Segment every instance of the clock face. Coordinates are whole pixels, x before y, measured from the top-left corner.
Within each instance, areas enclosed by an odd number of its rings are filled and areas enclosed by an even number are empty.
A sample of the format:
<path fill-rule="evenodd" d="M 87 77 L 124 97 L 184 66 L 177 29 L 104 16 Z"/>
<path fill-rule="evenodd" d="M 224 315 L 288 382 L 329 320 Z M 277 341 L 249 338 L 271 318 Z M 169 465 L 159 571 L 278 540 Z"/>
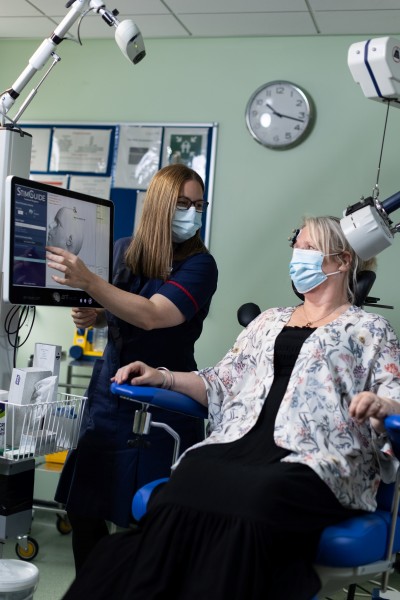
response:
<path fill-rule="evenodd" d="M 267 147 L 279 150 L 291 148 L 302 142 L 310 132 L 314 121 L 314 113 L 311 101 L 307 94 L 296 85 L 286 81 L 272 81 L 258 88 L 250 98 L 246 108 L 246 124 L 251 134 L 258 142 Z"/>

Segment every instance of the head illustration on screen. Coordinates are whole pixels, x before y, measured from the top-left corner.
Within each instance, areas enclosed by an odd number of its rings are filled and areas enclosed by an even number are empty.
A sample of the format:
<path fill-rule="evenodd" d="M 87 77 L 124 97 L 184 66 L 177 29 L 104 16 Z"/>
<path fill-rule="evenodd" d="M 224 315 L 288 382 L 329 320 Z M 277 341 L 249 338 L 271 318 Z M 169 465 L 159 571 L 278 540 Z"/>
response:
<path fill-rule="evenodd" d="M 49 223 L 49 227 L 47 241 L 47 245 L 56 246 L 65 249 L 76 255 L 80 252 L 83 243 L 84 227 L 85 220 L 79 217 L 76 208 L 62 207 L 56 212 L 53 222 Z"/>

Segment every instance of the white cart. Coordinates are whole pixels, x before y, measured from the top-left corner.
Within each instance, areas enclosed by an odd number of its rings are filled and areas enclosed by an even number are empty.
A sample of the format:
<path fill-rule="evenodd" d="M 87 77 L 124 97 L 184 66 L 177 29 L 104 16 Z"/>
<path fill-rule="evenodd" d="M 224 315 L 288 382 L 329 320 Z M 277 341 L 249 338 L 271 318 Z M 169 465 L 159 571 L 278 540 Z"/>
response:
<path fill-rule="evenodd" d="M 1 545 L 11 538 L 17 538 L 16 552 L 22 560 L 31 560 L 37 555 L 39 546 L 35 540 L 29 536 L 32 520 L 34 480 L 36 462 L 35 458 L 76 447 L 81 424 L 86 397 L 59 393 L 56 401 L 24 405 L 5 403 L 5 418 L 0 424 L 0 558 L 1 556 Z"/>

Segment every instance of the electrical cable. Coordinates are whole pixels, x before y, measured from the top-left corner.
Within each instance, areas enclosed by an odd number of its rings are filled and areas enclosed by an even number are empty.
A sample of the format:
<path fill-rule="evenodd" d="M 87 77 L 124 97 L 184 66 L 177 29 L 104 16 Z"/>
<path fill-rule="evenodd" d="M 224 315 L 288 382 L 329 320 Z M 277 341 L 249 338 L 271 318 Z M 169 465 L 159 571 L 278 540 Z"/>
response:
<path fill-rule="evenodd" d="M 375 185 L 374 189 L 376 192 L 375 196 L 379 194 L 379 181 L 382 159 L 386 133 L 388 118 L 390 106 L 390 99 L 387 103 L 387 108 L 385 120 L 383 133 L 381 145 L 380 154 L 378 163 L 377 176 Z"/>
<path fill-rule="evenodd" d="M 8 312 L 5 318 L 4 325 L 4 329 L 7 335 L 8 342 L 13 349 L 13 368 L 16 368 L 16 362 L 17 350 L 25 344 L 31 333 L 35 321 L 36 313 L 36 306 L 17 306 L 12 307 Z M 22 342 L 19 340 L 19 334 L 22 328 L 25 324 L 32 310 L 33 314 L 28 332 Z M 18 317 L 15 329 L 12 328 L 14 320 Z"/>

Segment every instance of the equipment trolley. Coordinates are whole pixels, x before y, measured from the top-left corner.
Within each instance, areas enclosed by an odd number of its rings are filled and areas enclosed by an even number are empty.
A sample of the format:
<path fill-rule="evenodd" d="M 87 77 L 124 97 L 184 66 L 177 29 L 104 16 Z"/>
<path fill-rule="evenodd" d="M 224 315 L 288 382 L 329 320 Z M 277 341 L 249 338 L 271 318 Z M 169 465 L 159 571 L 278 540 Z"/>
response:
<path fill-rule="evenodd" d="M 16 553 L 22 560 L 32 560 L 38 553 L 38 543 L 29 536 L 32 521 L 34 485 L 36 458 L 76 447 L 78 439 L 86 397 L 59 393 L 56 400 L 40 403 L 23 405 L 6 402 L 0 406 L 0 558 L 2 545 L 9 538 L 17 538 Z"/>

